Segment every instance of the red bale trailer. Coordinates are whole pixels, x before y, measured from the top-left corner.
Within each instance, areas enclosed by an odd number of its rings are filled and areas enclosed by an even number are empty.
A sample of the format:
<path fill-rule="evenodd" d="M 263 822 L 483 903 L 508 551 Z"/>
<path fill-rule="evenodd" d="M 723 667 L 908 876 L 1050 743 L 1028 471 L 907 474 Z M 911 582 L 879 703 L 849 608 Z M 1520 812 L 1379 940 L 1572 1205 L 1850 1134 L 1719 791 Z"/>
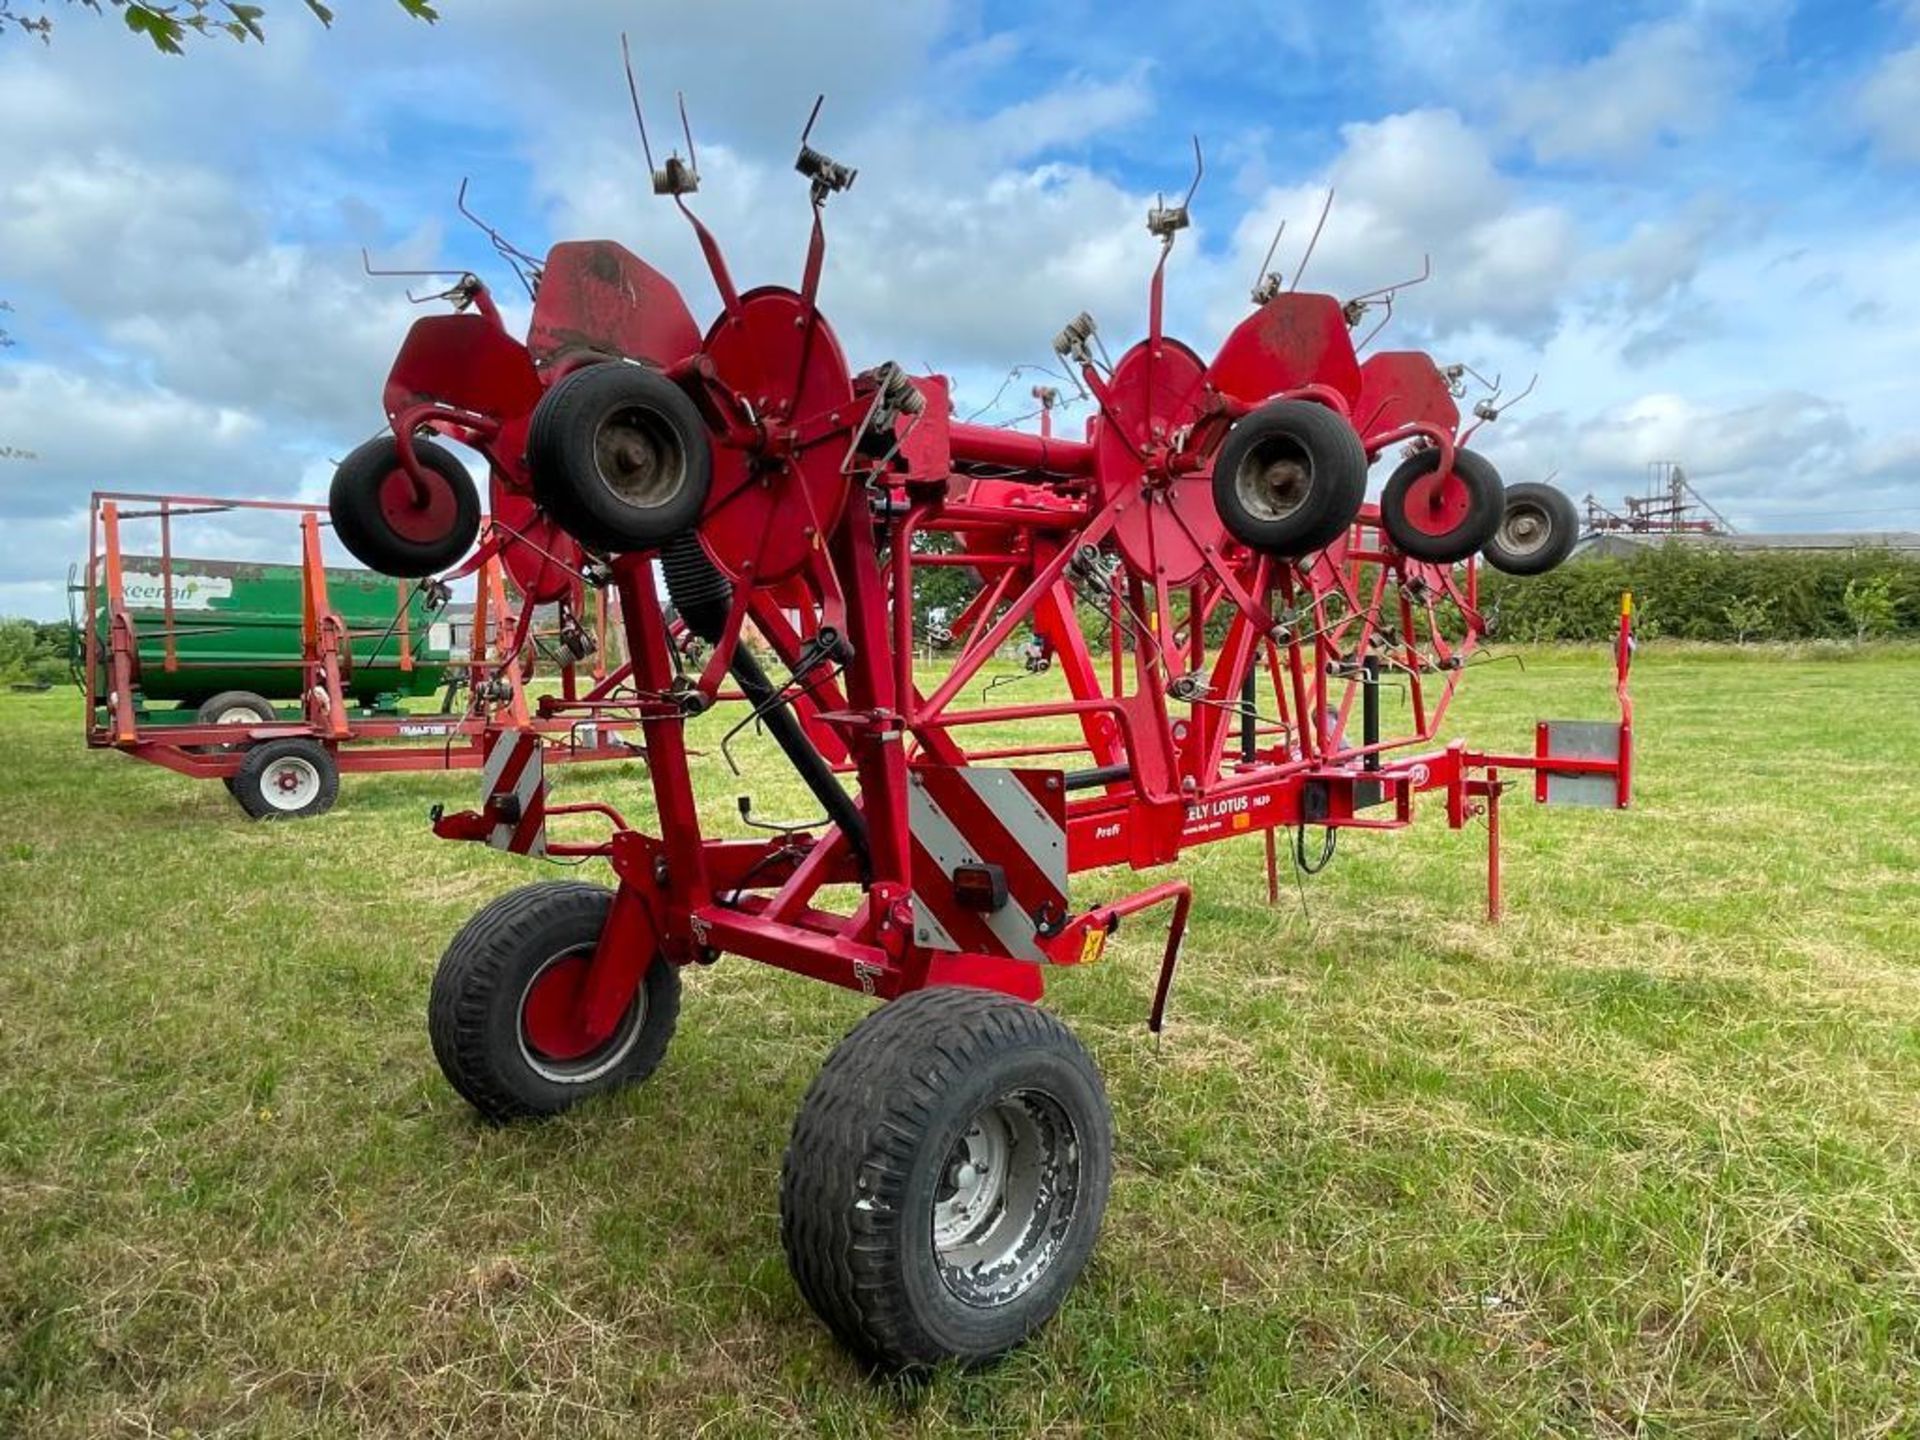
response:
<path fill-rule="evenodd" d="M 588 699 L 622 683 L 626 666 L 607 667 L 607 640 L 619 641 L 618 616 L 609 596 L 575 587 L 550 598 L 546 625 L 497 552 L 474 567 L 464 643 L 454 640 L 450 583 L 415 585 L 322 563 L 324 507 L 294 503 L 104 492 L 93 497 L 89 559 L 75 590 L 86 610 L 79 634 L 78 679 L 85 694 L 88 746 L 115 749 L 196 779 L 220 778 L 250 818 L 289 819 L 319 815 L 335 803 L 341 773 L 479 768 L 502 728 L 546 736 L 543 758 L 553 763 L 642 756 L 635 732 L 540 712 L 528 683 L 553 677 L 562 700 Z M 194 538 L 220 517 L 284 516 L 298 532 L 298 563 L 278 564 L 211 559 L 194 553 Z M 416 703 L 437 693 L 444 698 L 436 710 Z"/>

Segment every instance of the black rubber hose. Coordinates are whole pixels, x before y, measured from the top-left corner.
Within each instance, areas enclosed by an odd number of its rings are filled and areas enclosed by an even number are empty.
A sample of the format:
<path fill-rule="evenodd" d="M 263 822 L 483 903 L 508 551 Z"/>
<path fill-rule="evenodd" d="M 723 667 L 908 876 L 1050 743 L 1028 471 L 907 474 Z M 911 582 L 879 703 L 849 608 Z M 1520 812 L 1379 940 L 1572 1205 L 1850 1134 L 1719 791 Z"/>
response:
<path fill-rule="evenodd" d="M 872 881 L 868 833 L 864 817 L 806 733 L 797 717 L 744 643 L 736 646 L 729 670 L 746 699 L 823 809 L 846 837 L 864 879 Z M 716 646 L 723 636 L 732 601 L 731 584 L 713 564 L 692 534 L 681 534 L 661 549 L 661 563 L 670 600 L 691 633 Z"/>

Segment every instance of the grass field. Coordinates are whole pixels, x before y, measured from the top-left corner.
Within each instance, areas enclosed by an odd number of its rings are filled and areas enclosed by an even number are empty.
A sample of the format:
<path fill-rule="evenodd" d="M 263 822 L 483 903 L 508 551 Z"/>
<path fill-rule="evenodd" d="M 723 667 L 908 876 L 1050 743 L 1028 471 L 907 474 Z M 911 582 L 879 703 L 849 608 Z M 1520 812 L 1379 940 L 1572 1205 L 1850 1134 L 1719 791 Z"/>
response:
<path fill-rule="evenodd" d="M 1408 834 L 1345 837 L 1333 868 L 1267 907 L 1257 839 L 1203 849 L 1182 865 L 1200 892 L 1168 1035 L 1157 1045 L 1143 1028 L 1162 931 L 1152 918 L 1124 930 L 1100 967 L 1061 974 L 1049 995 L 1105 1071 L 1119 1128 L 1115 1193 L 1096 1258 L 1055 1326 L 994 1370 L 911 1385 L 866 1379 L 811 1317 L 786 1274 L 774 1219 L 779 1158 L 801 1092 L 862 1001 L 736 960 L 690 975 L 675 1048 L 650 1084 L 542 1127 L 484 1128 L 438 1076 L 423 1031 L 428 978 L 445 940 L 478 904 L 546 868 L 427 836 L 422 811 L 435 799 L 467 800 L 471 776 L 348 777 L 335 813 L 299 826 L 249 824 L 219 787 L 81 748 L 72 696 L 0 697 L 0 1435 L 585 1435 L 1889 1434 L 1920 1424 L 1920 655 L 1648 650 L 1641 656 L 1639 802 L 1629 814 L 1509 807 L 1507 923 L 1483 923 L 1483 831 L 1448 832 L 1436 805 Z M 1527 748 L 1535 716 L 1609 718 L 1608 663 L 1598 652 L 1540 653 L 1472 677 L 1458 718 L 1479 743 Z M 565 795 L 611 794 L 636 814 L 637 766 L 567 772 Z M 759 812 L 804 814 L 791 786 L 755 782 Z M 707 760 L 716 819 L 741 787 Z M 1118 894 L 1134 877 L 1098 875 L 1076 897 Z"/>

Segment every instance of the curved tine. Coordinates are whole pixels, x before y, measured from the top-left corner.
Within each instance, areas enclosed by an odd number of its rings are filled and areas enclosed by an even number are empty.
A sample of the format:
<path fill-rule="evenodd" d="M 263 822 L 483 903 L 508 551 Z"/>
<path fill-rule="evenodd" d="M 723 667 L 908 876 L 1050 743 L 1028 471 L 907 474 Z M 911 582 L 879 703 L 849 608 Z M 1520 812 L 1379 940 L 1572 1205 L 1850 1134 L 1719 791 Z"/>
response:
<path fill-rule="evenodd" d="M 1313 255 L 1330 211 L 1335 195 L 1335 188 L 1330 186 L 1320 215 L 1289 290 L 1297 291 L 1300 281 Z"/>
<path fill-rule="evenodd" d="M 469 182 L 468 177 L 463 177 L 456 198 L 457 209 L 461 215 L 487 236 L 498 254 L 511 261 L 515 260 L 540 269 L 540 262 L 534 257 L 513 244 L 495 227 L 480 217 L 465 203 Z"/>
<path fill-rule="evenodd" d="M 1365 349 L 1390 323 L 1394 315 L 1395 293 L 1389 289 L 1378 301 L 1385 313 L 1372 329 L 1355 346 L 1356 352 Z"/>
<path fill-rule="evenodd" d="M 655 169 L 631 59 L 627 34 L 623 31 L 621 35 L 621 52 L 634 116 L 638 129 L 649 178 L 650 179 Z"/>
<path fill-rule="evenodd" d="M 1498 374 L 1490 381 L 1470 364 L 1461 361 L 1461 368 L 1464 373 L 1470 376 L 1485 389 L 1497 397 L 1500 388 L 1501 378 Z"/>
<path fill-rule="evenodd" d="M 1423 270 L 1418 276 L 1368 292 L 1353 296 L 1349 302 L 1368 302 L 1381 299 L 1390 299 L 1399 291 L 1425 282 L 1431 278 L 1430 254 L 1423 254 Z"/>
<path fill-rule="evenodd" d="M 799 143 L 804 148 L 809 142 L 810 136 L 824 103 L 824 93 L 820 93 L 816 98 L 804 127 Z"/>
<path fill-rule="evenodd" d="M 363 246 L 361 251 L 364 272 L 371 277 L 442 278 L 463 279 L 471 272 L 460 269 L 400 269 L 378 268 L 372 266 L 369 251 Z"/>
<path fill-rule="evenodd" d="M 1204 160 L 1199 136 L 1195 134 L 1192 139 L 1196 165 L 1194 176 L 1182 204 L 1183 210 L 1190 205 L 1204 174 Z"/>
<path fill-rule="evenodd" d="M 1287 221 L 1282 218 L 1257 271 L 1254 288 L 1257 291 L 1265 280 L 1278 245 L 1285 232 Z"/>
<path fill-rule="evenodd" d="M 1503 413 L 1508 412 L 1514 407 L 1526 399 L 1533 392 L 1539 379 L 1537 370 L 1529 381 L 1528 385 L 1517 395 L 1500 407 Z"/>
<path fill-rule="evenodd" d="M 688 150 L 688 166 L 697 176 L 698 172 L 697 155 L 691 133 L 683 91 L 676 91 L 676 97 L 685 140 Z"/>

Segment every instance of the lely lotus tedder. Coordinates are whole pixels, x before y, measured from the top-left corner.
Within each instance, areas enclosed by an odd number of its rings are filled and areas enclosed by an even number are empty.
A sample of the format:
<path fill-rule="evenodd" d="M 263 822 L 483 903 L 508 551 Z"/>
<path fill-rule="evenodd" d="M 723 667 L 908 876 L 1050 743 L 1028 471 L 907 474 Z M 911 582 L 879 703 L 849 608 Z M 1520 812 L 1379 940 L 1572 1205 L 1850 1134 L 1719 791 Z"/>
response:
<path fill-rule="evenodd" d="M 781 1235 L 799 1290 L 847 1345 L 885 1366 L 983 1362 L 1050 1319 L 1089 1256 L 1109 1193 L 1113 1123 L 1100 1076 L 1079 1041 L 1038 1003 L 1052 968 L 1093 962 L 1125 915 L 1172 905 L 1150 1025 L 1161 1027 L 1192 893 L 1179 879 L 1083 909 L 1070 878 L 1088 869 L 1162 867 L 1199 843 L 1264 836 L 1271 888 L 1276 836 L 1404 828 L 1430 794 L 1453 827 L 1485 821 L 1491 909 L 1499 910 L 1499 809 L 1512 776 L 1531 775 L 1537 800 L 1626 806 L 1631 778 L 1630 617 L 1622 606 L 1616 722 L 1541 724 L 1532 754 L 1492 754 L 1434 737 L 1488 626 L 1477 602 L 1477 557 L 1519 574 L 1557 564 L 1574 540 L 1574 512 L 1557 491 L 1502 483 L 1467 441 L 1495 407 L 1484 400 L 1462 426 L 1458 376 L 1417 352 L 1356 353 L 1353 327 L 1382 294 L 1348 302 L 1263 280 L 1248 314 L 1209 361 L 1162 330 L 1163 272 L 1188 206 L 1156 206 L 1148 334 L 1110 363 L 1084 314 L 1054 344 L 1094 402 L 1083 438 L 960 422 L 943 376 L 851 367 L 819 304 L 826 204 L 855 174 L 801 141 L 813 221 L 798 287 L 738 288 L 716 240 L 688 205 L 699 184 L 691 138 L 651 178 L 693 227 L 720 301 L 704 330 L 666 277 L 611 240 L 563 242 L 525 271 L 535 303 L 524 344 L 469 274 L 449 292 L 457 311 L 415 323 L 385 391 L 391 433 L 348 460 L 330 497 L 338 530 L 376 570 L 421 577 L 462 558 L 465 472 L 435 460 L 427 432 L 453 436 L 491 463 L 494 514 L 619 600 L 633 669 L 617 694 L 540 700 L 540 715 L 638 725 L 660 834 L 636 830 L 610 804 L 547 802 L 539 734 L 503 721 L 491 748 L 482 809 L 434 816 L 439 836 L 612 865 L 616 887 L 537 883 L 488 904 L 452 940 L 431 987 L 430 1040 L 453 1087 L 493 1120 L 552 1115 L 586 1096 L 643 1081 L 661 1061 L 680 1010 L 681 968 L 737 954 L 886 1001 L 843 1039 L 809 1089 L 785 1151 Z M 810 828 L 712 837 L 700 823 L 686 735 L 690 718 L 744 699 L 826 816 Z M 929 692 L 915 682 L 915 576 L 933 564 L 970 565 L 983 585 L 952 626 L 951 665 Z M 1016 631 L 1049 653 L 1069 698 L 1000 705 L 965 692 Z M 969 749 L 976 728 L 1063 722 L 1076 741 Z M 1410 733 L 1382 734 L 1381 686 L 1403 688 Z M 1377 505 L 1364 500 L 1370 463 L 1403 446 Z M 750 625 L 778 657 L 778 681 L 741 639 Z M 611 832 L 592 842 L 548 833 L 593 824 Z"/>

